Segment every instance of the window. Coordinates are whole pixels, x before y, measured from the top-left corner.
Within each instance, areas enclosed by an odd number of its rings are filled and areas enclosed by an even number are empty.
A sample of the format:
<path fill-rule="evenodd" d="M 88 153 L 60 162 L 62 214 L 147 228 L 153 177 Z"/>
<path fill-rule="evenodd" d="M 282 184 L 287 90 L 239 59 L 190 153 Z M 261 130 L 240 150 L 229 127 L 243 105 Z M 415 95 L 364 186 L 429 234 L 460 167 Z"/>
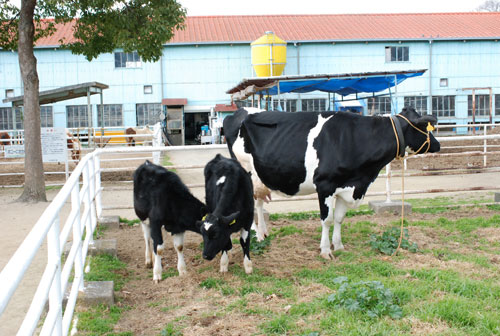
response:
<path fill-rule="evenodd" d="M 139 56 L 137 52 L 132 52 L 128 53 L 122 52 L 115 52 L 115 68 L 138 68 L 142 66 L 141 61 Z"/>
<path fill-rule="evenodd" d="M 6 89 L 5 92 L 5 97 L 8 98 L 14 97 L 14 90 L 12 89 Z"/>
<path fill-rule="evenodd" d="M 296 112 L 297 110 L 297 100 L 282 100 L 284 99 L 280 100 L 281 108 L 279 108 L 283 111 L 292 112 Z M 274 100 L 273 101 L 273 110 L 278 110 L 278 100 L 276 99 Z M 286 106 L 286 110 L 285 108 Z"/>
<path fill-rule="evenodd" d="M 408 62 L 409 60 L 409 47 L 397 46 L 392 47 L 390 46 L 386 46 L 385 49 L 385 58 L 386 62 Z"/>
<path fill-rule="evenodd" d="M 161 107 L 161 103 L 149 103 L 145 104 L 136 104 L 136 111 L 137 125 L 140 126 L 149 125 L 153 125 L 160 121 Z"/>
<path fill-rule="evenodd" d="M 432 114 L 437 117 L 455 117 L 455 96 L 432 96 Z"/>
<path fill-rule="evenodd" d="M 122 110 L 122 104 L 106 104 L 104 105 L 97 105 L 97 121 L 98 127 L 103 127 L 102 122 L 104 120 L 104 127 L 121 126 L 123 125 Z M 104 107 L 104 115 L 102 111 Z"/>
<path fill-rule="evenodd" d="M 144 85 L 144 86 L 143 90 L 144 94 L 152 94 L 153 92 L 153 90 L 152 85 Z"/>
<path fill-rule="evenodd" d="M 67 128 L 85 128 L 89 126 L 88 120 L 87 105 L 75 105 L 71 106 L 66 106 Z"/>
<path fill-rule="evenodd" d="M 490 102 L 489 95 L 475 95 L 475 116 L 489 116 L 490 108 Z M 468 95 L 468 116 L 472 116 L 473 105 L 472 102 L 472 95 Z"/>
<path fill-rule="evenodd" d="M 390 97 L 370 97 L 372 98 L 368 98 L 368 114 L 371 115 L 386 114 L 390 114 L 391 112 L 391 101 Z"/>
<path fill-rule="evenodd" d="M 5 130 L 10 130 L 14 129 L 14 120 L 15 122 L 15 128 L 18 129 L 23 129 L 23 116 L 22 109 L 19 107 L 15 108 L 15 118 L 13 115 L 12 108 L 10 107 L 6 107 L 4 108 L 0 108 L 0 129 Z"/>
<path fill-rule="evenodd" d="M 406 96 L 408 97 L 404 97 L 404 106 L 409 106 L 413 107 L 417 111 L 422 114 L 427 114 L 427 96 Z"/>
<path fill-rule="evenodd" d="M 440 87 L 448 87 L 448 78 L 441 78 L 440 81 Z"/>
<path fill-rule="evenodd" d="M 302 99 L 302 111 L 307 112 L 316 112 L 325 111 L 326 109 L 326 100 L 324 99 Z"/>
<path fill-rule="evenodd" d="M 53 127 L 53 113 L 52 106 L 41 106 L 40 109 L 41 123 L 41 127 Z"/>
<path fill-rule="evenodd" d="M 252 107 L 252 100 L 239 100 L 235 102 L 235 103 L 238 108 L 247 107 Z"/>

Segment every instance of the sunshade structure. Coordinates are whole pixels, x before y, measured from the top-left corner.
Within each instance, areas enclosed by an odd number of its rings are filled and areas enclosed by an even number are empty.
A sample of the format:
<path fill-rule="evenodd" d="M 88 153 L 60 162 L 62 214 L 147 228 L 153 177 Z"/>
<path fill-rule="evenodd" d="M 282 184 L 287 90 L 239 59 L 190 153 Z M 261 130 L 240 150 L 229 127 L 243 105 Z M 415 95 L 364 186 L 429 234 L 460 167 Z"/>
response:
<path fill-rule="evenodd" d="M 254 94 L 273 95 L 277 95 L 285 93 L 305 93 L 315 91 L 319 91 L 338 94 L 344 96 L 361 93 L 377 93 L 391 88 L 409 78 L 420 76 L 427 70 L 423 69 L 421 70 L 395 71 L 393 72 L 373 72 L 357 73 L 335 74 L 301 75 L 293 76 L 277 76 L 271 77 L 249 78 L 244 79 L 238 84 L 226 92 L 232 95 L 232 100 L 243 100 Z"/>

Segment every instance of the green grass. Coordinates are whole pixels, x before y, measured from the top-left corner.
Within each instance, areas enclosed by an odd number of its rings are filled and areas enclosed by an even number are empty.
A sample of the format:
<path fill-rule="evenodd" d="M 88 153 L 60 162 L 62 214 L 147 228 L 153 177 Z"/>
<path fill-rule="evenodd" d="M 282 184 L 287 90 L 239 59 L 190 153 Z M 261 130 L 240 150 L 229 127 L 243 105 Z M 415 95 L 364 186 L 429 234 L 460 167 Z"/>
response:
<path fill-rule="evenodd" d="M 164 154 L 164 156 L 162 158 L 161 165 L 167 168 L 168 170 L 176 173 L 178 171 L 175 169 L 171 169 L 167 167 L 175 165 L 170 161 L 170 157 L 166 154 Z"/>
<path fill-rule="evenodd" d="M 114 290 L 117 291 L 121 290 L 122 286 L 128 281 L 129 272 L 127 269 L 127 265 L 115 257 L 113 256 L 104 254 L 90 257 L 89 260 L 90 269 L 89 273 L 85 273 L 85 281 L 114 281 Z"/>
<path fill-rule="evenodd" d="M 141 222 L 138 218 L 131 220 L 128 219 L 123 217 L 119 217 L 119 222 L 129 226 L 133 226 L 135 224 L 139 224 Z"/>
<path fill-rule="evenodd" d="M 394 257 L 383 256 L 370 248 L 370 235 L 396 225 L 399 233 L 399 222 L 384 223 L 385 228 L 381 230 L 374 221 L 356 218 L 357 215 L 371 215 L 367 208 L 351 213 L 353 217 L 344 223 L 341 232 L 349 250 L 335 253 L 335 261 L 325 261 L 318 256 L 310 264 L 284 265 L 277 264 L 272 267 L 291 268 L 281 273 L 263 267 L 268 249 L 282 246 L 285 241 L 293 243 L 295 238 L 305 234 L 319 239 L 320 228 L 312 231 L 296 223 L 271 227 L 270 235 L 260 245 L 252 240 L 254 269 L 253 274 L 246 274 L 240 262 L 230 264 L 229 273 L 225 275 L 218 274 L 218 264 L 203 264 L 193 270 L 202 278 L 193 290 L 199 293 L 191 300 L 215 300 L 210 315 L 226 319 L 232 316 L 248 316 L 258 322 L 254 335 L 292 335 L 296 336 L 345 335 L 407 335 L 432 333 L 438 335 L 500 335 L 500 275 L 498 261 L 500 254 L 500 242 L 489 240 L 476 231 L 480 228 L 500 228 L 500 214 L 451 220 L 449 205 L 474 202 L 443 197 L 416 201 L 414 206 L 435 206 L 436 213 L 445 212 L 428 220 L 411 221 L 405 224 L 412 239 L 412 230 L 421 231 L 434 240 L 431 247 L 421 248 L 416 254 L 404 252 Z M 148 307 L 166 318 L 162 330 L 156 330 L 152 334 L 179 336 L 198 321 L 206 312 L 171 319 L 167 316 L 178 316 L 183 306 L 163 296 L 150 303 Z M 394 299 L 386 308 L 396 304 L 401 310 L 391 316 L 388 309 L 382 314 L 371 314 L 364 310 L 354 309 L 349 295 L 364 300 L 373 288 L 390 291 L 390 296 L 380 296 L 382 300 Z M 276 219 L 301 220 L 319 218 L 319 212 L 300 212 L 302 213 L 271 215 Z M 342 293 L 339 278 L 347 280 L 351 286 L 349 294 L 342 305 L 327 299 Z M 115 335 L 103 327 L 102 331 L 87 331 L 88 335 Z M 381 312 L 379 302 L 366 299 L 371 305 L 369 311 Z M 164 277 L 177 276 L 176 268 L 170 267 L 163 271 Z M 94 319 L 106 318 L 111 321 L 113 314 L 101 311 Z M 500 207 L 492 206 L 489 210 L 498 211 Z M 221 297 L 226 304 L 217 304 Z M 239 245 L 239 238 L 233 241 Z M 464 248 L 471 252 L 463 253 Z"/>
<path fill-rule="evenodd" d="M 103 305 L 97 305 L 78 313 L 78 335 L 94 335 L 117 336 L 132 336 L 132 332 L 118 333 L 113 333 L 114 326 L 120 318 L 122 313 L 130 308 L 127 308 L 115 306 L 108 307 Z"/>

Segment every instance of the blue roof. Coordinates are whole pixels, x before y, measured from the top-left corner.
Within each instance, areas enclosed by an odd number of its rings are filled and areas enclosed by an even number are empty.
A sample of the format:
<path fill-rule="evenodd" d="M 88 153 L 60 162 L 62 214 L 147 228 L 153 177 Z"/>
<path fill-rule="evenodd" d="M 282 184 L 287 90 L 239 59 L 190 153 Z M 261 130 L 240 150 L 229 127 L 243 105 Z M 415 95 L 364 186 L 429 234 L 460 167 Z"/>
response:
<path fill-rule="evenodd" d="M 230 94 L 244 98 L 256 93 L 260 93 L 268 95 L 274 95 L 286 93 L 305 93 L 313 91 L 320 91 L 334 93 L 344 96 L 360 93 L 375 93 L 389 89 L 409 78 L 420 76 L 424 74 L 426 69 L 421 70 L 416 70 L 385 72 L 353 73 L 339 74 L 304 75 L 286 76 L 280 76 L 243 79 L 240 83 L 226 92 Z"/>
<path fill-rule="evenodd" d="M 279 93 L 288 93 L 292 92 L 297 93 L 305 93 L 313 91 L 320 91 L 334 93 L 344 96 L 359 93 L 371 93 L 383 91 L 396 85 L 411 77 L 421 76 L 424 72 L 417 72 L 415 73 L 388 75 L 359 78 L 333 78 L 321 80 L 308 80 L 286 81 L 279 81 Z M 278 87 L 277 85 L 265 90 L 265 94 L 274 95 L 278 94 Z"/>

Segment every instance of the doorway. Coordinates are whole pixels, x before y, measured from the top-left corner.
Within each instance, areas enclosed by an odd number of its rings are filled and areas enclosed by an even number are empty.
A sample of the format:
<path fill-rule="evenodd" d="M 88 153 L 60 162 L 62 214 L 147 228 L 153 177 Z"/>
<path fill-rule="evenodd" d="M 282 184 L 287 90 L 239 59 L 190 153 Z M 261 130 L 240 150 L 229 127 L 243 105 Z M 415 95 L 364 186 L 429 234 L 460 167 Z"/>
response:
<path fill-rule="evenodd" d="M 201 131 L 201 127 L 205 125 L 209 126 L 209 112 L 199 112 L 195 113 L 185 113 L 184 117 L 185 119 L 185 145 L 196 145 L 200 144 Z"/>

